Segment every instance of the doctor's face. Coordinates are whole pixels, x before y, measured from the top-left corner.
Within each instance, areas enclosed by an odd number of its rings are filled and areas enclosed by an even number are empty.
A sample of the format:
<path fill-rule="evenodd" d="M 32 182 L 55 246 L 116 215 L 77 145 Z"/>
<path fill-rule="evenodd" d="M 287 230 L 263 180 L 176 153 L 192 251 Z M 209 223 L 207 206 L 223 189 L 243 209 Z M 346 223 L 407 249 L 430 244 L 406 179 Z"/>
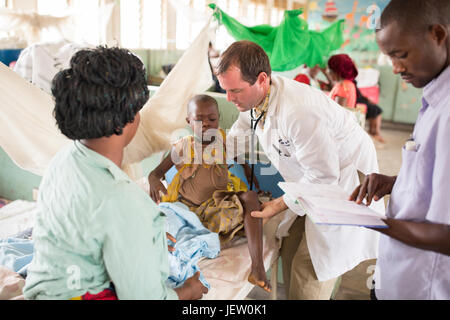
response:
<path fill-rule="evenodd" d="M 266 73 L 262 72 L 258 77 L 255 83 L 252 85 L 248 82 L 244 81 L 241 76 L 241 72 L 239 68 L 233 65 L 227 70 L 227 71 L 217 76 L 221 87 L 226 91 L 227 100 L 235 104 L 237 108 L 240 112 L 245 112 L 259 105 L 266 95 L 264 83 L 267 79 Z"/>

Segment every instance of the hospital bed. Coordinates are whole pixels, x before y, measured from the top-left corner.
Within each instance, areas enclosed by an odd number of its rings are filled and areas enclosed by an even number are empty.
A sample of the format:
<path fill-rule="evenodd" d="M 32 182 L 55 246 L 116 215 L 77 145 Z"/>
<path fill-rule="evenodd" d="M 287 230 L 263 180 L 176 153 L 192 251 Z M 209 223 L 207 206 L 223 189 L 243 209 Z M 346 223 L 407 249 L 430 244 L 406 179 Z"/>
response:
<path fill-rule="evenodd" d="M 209 291 L 203 298 L 205 300 L 244 300 L 255 286 L 246 280 L 250 274 L 251 260 L 248 248 L 246 238 L 237 238 L 225 247 L 222 247 L 219 256 L 213 259 L 201 259 L 198 264 L 199 268 L 211 287 Z M 270 280 L 272 287 L 272 292 L 269 294 L 272 300 L 277 300 L 277 283 L 279 252 L 281 244 L 280 240 L 276 236 L 276 232 L 279 224 L 283 218 L 283 213 L 267 221 L 263 228 L 263 255 L 264 265 L 266 272 L 270 270 Z M 268 166 L 267 160 L 256 164 L 255 173 L 261 187 L 266 186 L 265 190 L 270 190 L 273 197 L 281 196 L 282 192 L 276 184 L 283 179 L 278 172 L 275 175 L 265 176 L 260 175 L 261 168 Z M 231 172 L 242 180 L 248 185 L 242 166 L 234 164 L 230 169 Z M 163 183 L 167 186 L 177 172 L 174 167 L 166 173 Z M 145 177 L 136 182 L 148 193 L 149 189 L 148 181 Z M 258 159 L 266 159 L 260 154 Z"/>
<path fill-rule="evenodd" d="M 247 279 L 250 272 L 251 260 L 245 238 L 237 238 L 221 250 L 217 258 L 213 259 L 204 258 L 198 262 L 199 268 L 211 287 L 209 291 L 202 299 L 208 300 L 240 300 L 245 299 L 254 287 Z M 0 209 L 0 239 L 4 239 L 29 229 L 33 227 L 36 203 L 28 201 L 16 200 Z M 266 222 L 263 228 L 263 258 L 266 271 L 270 270 L 270 279 L 272 286 L 271 299 L 277 299 L 277 283 L 278 263 L 280 243 L 275 234 L 282 216 L 280 215 Z M 24 283 L 19 276 L 0 267 L 0 299 L 21 298 L 21 289 Z M 148 192 L 148 182 L 145 177 L 135 182 Z M 20 290 L 10 284 L 18 282 Z"/>

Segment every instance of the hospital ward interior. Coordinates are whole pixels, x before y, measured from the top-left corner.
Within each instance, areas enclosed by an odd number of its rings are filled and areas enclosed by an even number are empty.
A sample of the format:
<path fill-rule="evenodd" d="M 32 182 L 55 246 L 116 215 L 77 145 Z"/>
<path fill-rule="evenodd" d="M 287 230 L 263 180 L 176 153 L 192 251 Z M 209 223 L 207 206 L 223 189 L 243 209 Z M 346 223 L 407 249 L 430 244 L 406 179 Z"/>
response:
<path fill-rule="evenodd" d="M 389 203 L 389 194 L 376 203 L 381 210 L 349 202 L 348 207 L 358 218 L 338 222 L 346 205 L 341 206 L 337 194 L 349 197 L 353 189 L 319 188 L 296 183 L 286 170 L 317 166 L 304 176 L 313 175 L 335 157 L 336 149 L 311 146 L 310 155 L 320 160 L 289 166 L 291 160 L 274 161 L 261 132 L 276 122 L 272 117 L 253 118 L 253 111 L 271 114 L 272 101 L 247 113 L 234 99 L 240 93 L 228 84 L 221 57 L 233 43 L 251 41 L 263 49 L 269 58 L 272 78 L 267 100 L 279 99 L 279 106 L 292 107 L 292 101 L 307 99 L 302 94 L 311 93 L 311 109 L 318 123 L 326 118 L 331 127 L 343 119 L 350 122 L 370 146 L 364 157 L 373 152 L 374 160 L 365 166 L 388 176 L 397 176 L 402 164 L 402 147 L 410 138 L 422 105 L 423 90 L 415 87 L 394 73 L 391 59 L 380 50 L 376 40 L 377 23 L 388 0 L 0 0 L 0 299 L 166 299 L 182 298 L 180 287 L 207 287 L 199 297 L 204 300 L 291 300 L 283 268 L 283 236 L 279 233 L 289 214 L 296 219 L 306 219 L 304 237 L 321 228 L 351 228 L 369 233 L 372 239 L 378 239 L 379 233 L 369 228 L 385 227 L 383 218 Z M 132 102 L 126 112 L 134 117 L 113 133 L 116 138 L 128 134 L 127 126 L 135 125 L 135 135 L 124 145 L 120 168 L 94 151 L 82 138 L 72 138 L 60 129 L 72 119 L 62 120 L 65 103 L 79 102 L 90 92 L 85 101 L 110 101 L 93 88 L 95 82 L 122 83 L 119 72 L 110 78 L 98 75 L 71 100 L 69 96 L 77 81 L 88 81 L 88 75 L 75 79 L 75 72 L 88 72 L 85 68 L 101 68 L 108 58 L 117 59 L 107 67 L 123 72 L 137 65 L 142 66 L 146 89 L 120 91 L 134 101 L 142 101 L 134 96 L 149 95 L 137 110 Z M 197 137 L 193 114 L 208 103 L 217 107 L 219 134 L 216 138 L 224 147 L 237 123 L 249 122 L 248 149 L 237 159 L 227 159 L 224 165 L 179 165 L 170 157 L 176 145 L 193 152 Z M 311 299 L 344 300 L 369 300 L 376 284 L 377 244 L 374 240 L 367 252 L 351 259 L 343 273 L 320 258 L 312 262 L 319 280 L 334 279 L 327 292 Z M 292 207 L 268 219 L 254 218 L 250 204 L 259 212 L 267 203 L 300 193 Z M 279 157 L 291 157 L 288 153 L 296 138 L 277 136 L 273 143 Z M 322 131 L 312 134 L 310 122 L 298 120 L 307 130 L 286 127 L 288 131 L 312 136 L 310 144 L 321 139 Z M 353 187 L 357 187 L 371 172 L 352 170 Z M 207 186 L 180 185 L 202 172 Z M 298 87 L 298 97 L 282 97 L 280 91 Z M 63 282 L 52 285 L 52 269 L 63 273 Z M 103 214 L 100 210 L 109 211 L 111 221 L 93 222 Z M 215 189 L 212 197 L 201 197 L 197 191 Z M 345 142 L 349 148 L 358 144 L 359 137 Z M 74 68 L 83 59 L 91 59 L 87 66 Z M 78 167 L 67 173 L 58 170 L 69 165 Z M 79 157 L 84 157 L 93 163 L 88 169 Z M 72 110 L 72 117 L 81 117 L 87 113 Z M 301 155 L 303 148 L 291 155 L 309 161 Z M 137 283 L 149 281 L 148 291 Z M 334 96 L 351 91 L 352 97 Z M 325 249 L 316 247 L 314 253 L 320 255 Z M 224 176 L 226 180 L 221 189 L 217 186 Z M 95 53 L 100 55 L 96 63 L 91 62 Z M 201 201 L 187 200 L 186 193 Z M 127 51 L 127 58 L 116 58 Z M 327 209 L 334 219 L 327 220 Z M 143 246 L 148 252 L 136 252 Z M 343 248 L 338 255 L 348 254 Z"/>

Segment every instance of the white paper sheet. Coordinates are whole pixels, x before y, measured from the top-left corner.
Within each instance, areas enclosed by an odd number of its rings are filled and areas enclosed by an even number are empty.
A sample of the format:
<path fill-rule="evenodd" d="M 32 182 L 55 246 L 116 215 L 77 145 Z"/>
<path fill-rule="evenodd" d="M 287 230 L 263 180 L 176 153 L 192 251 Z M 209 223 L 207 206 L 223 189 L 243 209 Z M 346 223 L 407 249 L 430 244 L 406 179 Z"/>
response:
<path fill-rule="evenodd" d="M 341 225 L 385 228 L 388 226 L 381 220 L 386 217 L 364 205 L 359 205 L 354 202 L 348 201 L 349 195 L 340 187 L 336 185 L 328 185 L 310 184 L 286 182 L 280 182 L 279 186 L 286 194 L 295 199 L 297 207 L 290 209 L 300 215 L 307 214 L 314 223 L 325 225 Z"/>

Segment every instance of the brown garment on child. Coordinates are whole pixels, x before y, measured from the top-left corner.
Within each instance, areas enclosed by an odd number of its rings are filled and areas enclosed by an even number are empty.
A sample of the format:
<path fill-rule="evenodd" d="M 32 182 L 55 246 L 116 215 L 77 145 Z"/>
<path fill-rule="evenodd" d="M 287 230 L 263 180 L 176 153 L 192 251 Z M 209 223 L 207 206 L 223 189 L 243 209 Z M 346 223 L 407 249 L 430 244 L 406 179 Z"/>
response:
<path fill-rule="evenodd" d="M 235 177 L 231 180 L 227 165 L 221 161 L 221 163 L 215 162 L 211 164 L 189 164 L 181 163 L 176 166 L 178 170 L 178 179 L 174 179 L 173 183 L 179 183 L 178 188 L 168 188 L 169 193 L 173 190 L 178 190 L 178 196 L 176 199 L 169 194 L 168 197 L 175 201 L 179 201 L 187 205 L 191 211 L 196 213 L 203 225 L 211 231 L 219 234 L 221 243 L 225 243 L 232 239 L 237 235 L 244 236 L 244 209 L 238 195 L 239 193 L 248 190 L 241 188 L 245 185 Z M 176 150 L 188 150 L 192 149 L 194 138 L 191 136 L 183 139 L 177 143 Z"/>
<path fill-rule="evenodd" d="M 223 168 L 219 165 L 213 165 L 206 168 L 199 164 L 196 171 L 192 172 L 192 176 L 184 179 L 189 170 L 184 170 L 180 176 L 180 187 L 179 191 L 180 195 L 179 201 L 187 205 L 191 211 L 195 212 L 204 226 L 211 231 L 219 234 L 221 243 L 225 243 L 233 239 L 235 235 L 244 236 L 244 209 L 236 191 L 227 191 L 227 186 L 229 182 L 227 168 Z"/>

